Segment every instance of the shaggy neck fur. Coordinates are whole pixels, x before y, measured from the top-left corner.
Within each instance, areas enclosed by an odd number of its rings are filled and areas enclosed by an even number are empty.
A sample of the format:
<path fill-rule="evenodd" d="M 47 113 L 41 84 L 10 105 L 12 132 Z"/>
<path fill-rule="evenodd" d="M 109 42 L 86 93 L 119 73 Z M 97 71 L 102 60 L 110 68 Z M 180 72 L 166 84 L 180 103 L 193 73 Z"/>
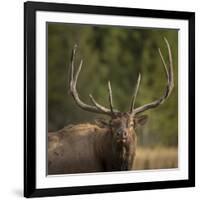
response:
<path fill-rule="evenodd" d="M 135 149 L 136 141 L 132 139 L 128 140 L 126 143 L 118 142 L 117 142 L 113 140 L 113 136 L 111 130 L 107 128 L 103 128 L 105 129 L 102 129 L 102 134 L 99 134 L 97 139 L 95 143 L 96 149 L 97 154 L 98 154 L 105 171 L 114 171 L 131 170 L 132 168 L 133 162 L 135 155 Z"/>

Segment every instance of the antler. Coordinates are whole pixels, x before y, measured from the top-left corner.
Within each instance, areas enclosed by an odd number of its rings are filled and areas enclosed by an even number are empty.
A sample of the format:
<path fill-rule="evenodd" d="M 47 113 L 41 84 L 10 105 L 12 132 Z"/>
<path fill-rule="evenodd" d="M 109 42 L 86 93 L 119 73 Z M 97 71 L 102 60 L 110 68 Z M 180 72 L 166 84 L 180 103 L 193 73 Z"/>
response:
<path fill-rule="evenodd" d="M 108 81 L 109 103 L 110 109 L 107 108 L 97 103 L 96 101 L 91 94 L 89 96 L 91 101 L 93 105 L 89 105 L 84 103 L 79 97 L 76 87 L 77 82 L 79 74 L 81 70 L 83 61 L 81 60 L 77 71 L 74 76 L 74 62 L 77 46 L 78 45 L 75 45 L 72 52 L 71 60 L 69 84 L 70 88 L 69 87 L 70 92 L 74 99 L 77 105 L 81 108 L 87 111 L 101 114 L 105 114 L 111 116 L 116 115 L 120 113 L 119 111 L 114 109 L 113 106 L 112 91 L 110 81 Z M 174 86 L 173 69 L 172 55 L 170 46 L 166 38 L 164 38 L 164 40 L 167 46 L 169 59 L 169 68 L 167 65 L 159 48 L 158 51 L 161 58 L 161 60 L 164 66 L 167 79 L 167 85 L 164 94 L 158 99 L 152 102 L 139 107 L 135 109 L 134 107 L 141 79 L 141 75 L 139 74 L 134 94 L 133 95 L 131 102 L 130 110 L 129 112 L 134 115 L 156 107 L 163 103 L 169 97 Z"/>
<path fill-rule="evenodd" d="M 133 108 L 138 89 L 140 81 L 140 77 L 139 76 L 138 80 L 134 97 L 132 101 L 131 111 L 130 112 L 135 115 L 136 114 L 143 112 L 150 109 L 155 108 L 161 104 L 169 97 L 174 86 L 173 69 L 172 55 L 170 46 L 166 38 L 164 38 L 165 42 L 167 46 L 169 59 L 169 67 L 167 67 L 166 63 L 160 50 L 161 49 L 158 49 L 160 57 L 161 57 L 162 62 L 164 66 L 167 79 L 167 85 L 164 94 L 158 99 L 150 103 L 144 105 L 135 109 Z"/>
<path fill-rule="evenodd" d="M 141 75 L 139 74 L 136 86 L 134 94 L 133 94 L 130 108 L 130 113 L 133 113 L 134 111 L 134 107 L 137 95 L 140 83 L 141 79 Z"/>
<path fill-rule="evenodd" d="M 70 92 L 74 99 L 77 105 L 84 110 L 91 112 L 102 114 L 106 114 L 107 115 L 112 116 L 115 114 L 119 113 L 119 111 L 113 109 L 112 97 L 112 93 L 110 83 L 108 83 L 109 93 L 109 95 L 110 109 L 107 108 L 97 103 L 91 94 L 89 96 L 93 105 L 89 105 L 84 103 L 79 97 L 76 87 L 77 82 L 79 74 L 81 70 L 83 61 L 81 60 L 77 71 L 74 76 L 74 63 L 77 46 L 78 45 L 75 45 L 72 51 L 71 62 L 70 70 L 69 87 Z"/>

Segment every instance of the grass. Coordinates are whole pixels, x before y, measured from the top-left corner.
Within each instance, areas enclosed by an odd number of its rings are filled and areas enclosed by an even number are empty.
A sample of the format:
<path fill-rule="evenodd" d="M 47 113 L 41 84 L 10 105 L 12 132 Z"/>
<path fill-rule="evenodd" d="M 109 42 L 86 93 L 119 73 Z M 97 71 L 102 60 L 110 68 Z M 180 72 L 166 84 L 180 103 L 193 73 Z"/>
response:
<path fill-rule="evenodd" d="M 138 147 L 137 149 L 135 161 L 133 167 L 134 170 L 154 169 L 162 169 L 177 168 L 178 166 L 178 149 L 174 147 L 162 147 L 148 148 Z"/>

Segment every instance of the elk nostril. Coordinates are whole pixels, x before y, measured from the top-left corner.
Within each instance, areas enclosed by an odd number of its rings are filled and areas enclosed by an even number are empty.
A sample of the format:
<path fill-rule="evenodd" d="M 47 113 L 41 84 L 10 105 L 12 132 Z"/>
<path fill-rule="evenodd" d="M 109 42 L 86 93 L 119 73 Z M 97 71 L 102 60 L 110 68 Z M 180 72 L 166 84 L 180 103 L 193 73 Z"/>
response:
<path fill-rule="evenodd" d="M 123 137 L 125 137 L 125 139 L 128 135 L 126 131 L 123 132 Z"/>
<path fill-rule="evenodd" d="M 117 135 L 120 136 L 121 135 L 121 131 L 117 131 Z"/>
<path fill-rule="evenodd" d="M 118 137 L 119 136 L 122 136 L 123 134 L 123 130 L 121 129 L 120 128 L 117 132 Z"/>

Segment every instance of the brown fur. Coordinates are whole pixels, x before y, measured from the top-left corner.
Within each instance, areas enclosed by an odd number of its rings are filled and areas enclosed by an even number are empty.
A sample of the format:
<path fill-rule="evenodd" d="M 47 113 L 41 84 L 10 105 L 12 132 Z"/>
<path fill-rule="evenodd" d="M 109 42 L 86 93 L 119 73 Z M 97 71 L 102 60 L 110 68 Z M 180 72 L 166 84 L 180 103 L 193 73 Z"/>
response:
<path fill-rule="evenodd" d="M 133 126 L 130 126 L 131 122 L 134 123 L 134 120 L 128 116 L 120 116 L 120 117 L 110 120 L 109 124 L 105 125 L 105 122 L 103 125 L 97 124 L 92 124 L 88 123 L 84 124 L 72 125 L 65 127 L 57 132 L 49 133 L 48 138 L 48 174 L 59 174 L 78 173 L 101 172 L 112 171 L 131 170 L 135 155 L 136 147 L 136 135 Z M 123 135 L 116 135 L 117 131 L 123 129 L 127 133 L 125 140 Z"/>
<path fill-rule="evenodd" d="M 100 146 L 96 146 L 97 142 L 96 141 L 100 142 L 107 134 L 105 129 L 100 129 L 98 126 L 90 124 L 80 124 L 75 126 L 66 127 L 59 131 L 54 133 L 49 133 L 48 140 L 49 140 L 48 153 L 48 162 L 49 160 L 48 173 L 51 174 L 57 174 L 74 173 L 93 172 L 102 171 L 104 170 L 101 163 L 101 159 L 96 155 L 99 147 L 99 151 L 104 150 Z"/>

